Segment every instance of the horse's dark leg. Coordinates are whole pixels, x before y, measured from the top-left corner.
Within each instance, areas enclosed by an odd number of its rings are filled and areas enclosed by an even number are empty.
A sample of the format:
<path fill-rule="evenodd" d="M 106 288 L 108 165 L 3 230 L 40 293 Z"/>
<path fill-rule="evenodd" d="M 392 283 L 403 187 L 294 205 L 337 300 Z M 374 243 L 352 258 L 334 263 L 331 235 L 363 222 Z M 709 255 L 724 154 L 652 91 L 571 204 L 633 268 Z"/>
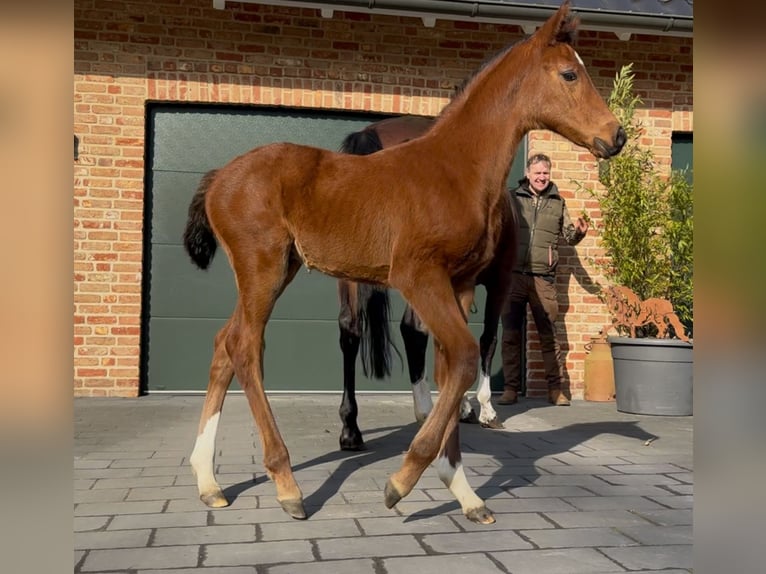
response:
<path fill-rule="evenodd" d="M 433 403 L 426 374 L 426 353 L 428 341 L 428 332 L 426 327 L 411 307 L 407 304 L 400 325 L 400 329 L 404 342 L 410 379 L 412 386 L 414 408 L 416 421 L 422 424 L 433 407 Z M 478 419 L 465 394 L 461 402 L 460 413 L 460 421 L 466 423 L 477 423 Z"/>
<path fill-rule="evenodd" d="M 411 307 L 407 304 L 400 325 L 400 331 L 403 339 L 412 389 L 415 418 L 417 422 L 422 424 L 432 409 L 433 405 L 428 381 L 426 377 L 426 353 L 428 342 L 428 333 L 425 326 Z"/>
<path fill-rule="evenodd" d="M 480 337 L 480 380 L 476 394 L 476 398 L 480 405 L 479 424 L 484 428 L 503 429 L 503 425 L 499 420 L 491 402 L 491 366 L 497 343 L 497 332 L 500 315 L 507 291 L 506 286 L 498 284 L 494 280 L 487 286 L 487 295 L 486 299 L 483 331 Z"/>
<path fill-rule="evenodd" d="M 486 285 L 486 296 L 483 331 L 480 337 L 480 381 L 476 396 L 481 407 L 479 422 L 484 428 L 504 429 L 491 403 L 491 366 L 497 343 L 497 329 L 504 304 L 510 293 L 514 260 L 516 255 L 517 232 L 517 223 L 512 203 L 508 200 L 504 207 L 502 234 L 491 263 L 478 277 L 477 282 Z"/>
<path fill-rule="evenodd" d="M 338 280 L 338 289 L 340 304 L 339 324 L 340 332 L 340 345 L 343 356 L 343 394 L 339 412 L 341 420 L 343 426 L 339 440 L 341 450 L 359 451 L 365 448 L 363 438 L 357 422 L 358 414 L 358 408 L 355 395 L 355 371 L 361 336 L 359 320 L 359 314 L 358 285 L 354 282 Z"/>

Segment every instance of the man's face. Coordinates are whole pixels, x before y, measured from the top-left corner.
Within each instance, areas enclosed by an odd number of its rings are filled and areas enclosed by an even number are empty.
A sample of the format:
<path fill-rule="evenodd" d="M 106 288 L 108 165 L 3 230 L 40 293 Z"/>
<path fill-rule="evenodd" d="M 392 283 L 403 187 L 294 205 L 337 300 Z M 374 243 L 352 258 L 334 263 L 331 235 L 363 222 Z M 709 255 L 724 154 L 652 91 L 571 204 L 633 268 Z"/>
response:
<path fill-rule="evenodd" d="M 537 193 L 541 192 L 548 186 L 550 179 L 550 167 L 546 162 L 540 161 L 533 164 L 526 169 L 526 175 L 530 183 L 530 187 Z"/>

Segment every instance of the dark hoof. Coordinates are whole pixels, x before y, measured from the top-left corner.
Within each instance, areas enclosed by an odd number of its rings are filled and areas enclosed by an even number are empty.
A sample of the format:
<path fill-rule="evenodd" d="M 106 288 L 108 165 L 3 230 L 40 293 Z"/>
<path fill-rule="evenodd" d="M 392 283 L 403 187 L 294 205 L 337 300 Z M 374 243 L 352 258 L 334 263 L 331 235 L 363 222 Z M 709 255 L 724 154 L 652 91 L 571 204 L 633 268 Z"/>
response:
<path fill-rule="evenodd" d="M 301 520 L 305 520 L 307 517 L 303 504 L 303 499 L 294 499 L 290 500 L 278 501 L 285 512 L 295 519 Z"/>
<path fill-rule="evenodd" d="M 461 423 L 471 424 L 475 424 L 479 423 L 479 419 L 475 412 L 472 409 L 471 412 L 467 415 L 465 417 L 461 417 L 460 420 Z"/>
<path fill-rule="evenodd" d="M 504 425 L 501 423 L 497 417 L 496 417 L 491 420 L 487 422 L 480 422 L 480 426 L 483 428 L 496 429 L 505 429 Z"/>
<path fill-rule="evenodd" d="M 390 509 L 394 507 L 402 498 L 401 494 L 397 490 L 392 484 L 389 478 L 386 484 L 384 492 L 384 502 L 386 507 Z"/>
<path fill-rule="evenodd" d="M 341 451 L 361 451 L 366 449 L 366 447 L 360 432 L 354 433 L 347 433 L 343 432 L 340 437 L 339 443 Z"/>
<path fill-rule="evenodd" d="M 493 514 L 486 506 L 482 506 L 482 507 L 474 509 L 468 511 L 465 515 L 469 520 L 475 523 L 484 524 L 492 524 L 496 521 Z"/>

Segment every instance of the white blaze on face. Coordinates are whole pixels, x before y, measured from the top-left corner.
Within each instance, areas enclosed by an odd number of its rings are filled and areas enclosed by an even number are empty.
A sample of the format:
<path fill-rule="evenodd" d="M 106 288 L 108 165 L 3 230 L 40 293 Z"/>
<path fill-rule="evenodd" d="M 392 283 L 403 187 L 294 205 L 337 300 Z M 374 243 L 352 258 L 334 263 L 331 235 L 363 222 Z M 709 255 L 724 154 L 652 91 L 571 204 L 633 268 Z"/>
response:
<path fill-rule="evenodd" d="M 206 423 L 202 433 L 198 435 L 190 460 L 193 471 L 197 478 L 198 487 L 200 494 L 206 493 L 212 490 L 219 488 L 214 476 L 214 468 L 215 440 L 220 416 L 220 412 L 216 412 Z"/>
<path fill-rule="evenodd" d="M 574 52 L 577 60 L 584 68 L 585 66 L 585 65 L 583 61 L 579 55 L 575 50 Z"/>

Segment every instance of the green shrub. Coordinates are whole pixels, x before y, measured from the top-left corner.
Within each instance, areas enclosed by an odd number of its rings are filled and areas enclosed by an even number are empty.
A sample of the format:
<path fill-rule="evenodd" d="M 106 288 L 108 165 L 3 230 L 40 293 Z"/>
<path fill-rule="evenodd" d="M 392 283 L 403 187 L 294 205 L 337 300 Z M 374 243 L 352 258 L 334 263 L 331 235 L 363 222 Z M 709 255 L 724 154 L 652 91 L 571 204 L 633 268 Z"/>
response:
<path fill-rule="evenodd" d="M 679 318 L 691 336 L 693 321 L 693 188 L 688 172 L 674 170 L 668 179 L 658 171 L 652 150 L 641 147 L 639 140 L 644 129 L 634 113 L 643 100 L 633 92 L 632 64 L 627 64 L 618 72 L 608 102 L 610 107 L 621 122 L 629 138 L 620 154 L 608 160 L 599 162 L 599 181 L 603 187 L 602 191 L 584 188 L 599 201 L 602 219 L 596 228 L 607 259 L 598 265 L 609 283 L 628 287 L 642 299 L 657 298 L 667 299 L 672 303 Z M 578 187 L 584 189 L 580 183 L 575 182 Z M 645 336 L 653 333 L 643 332 Z"/>

